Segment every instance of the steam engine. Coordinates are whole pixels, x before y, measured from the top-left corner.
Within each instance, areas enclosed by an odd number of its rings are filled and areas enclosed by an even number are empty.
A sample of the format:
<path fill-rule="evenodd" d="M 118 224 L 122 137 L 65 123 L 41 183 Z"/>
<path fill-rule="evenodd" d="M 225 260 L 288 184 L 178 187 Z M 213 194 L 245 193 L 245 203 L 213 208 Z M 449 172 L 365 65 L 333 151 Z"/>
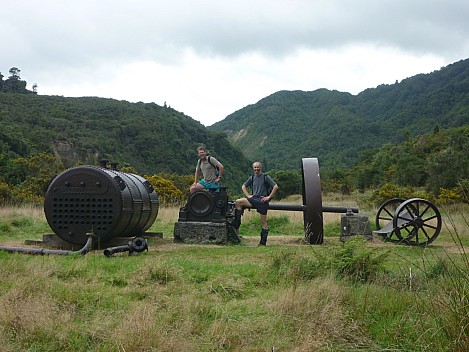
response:
<path fill-rule="evenodd" d="M 229 205 L 227 192 L 226 191 L 226 187 L 220 187 L 219 191 L 209 190 L 197 191 L 191 194 L 187 202 L 186 206 L 180 209 L 178 221 L 208 222 L 221 223 L 225 223 L 228 216 L 229 218 L 233 208 Z"/>

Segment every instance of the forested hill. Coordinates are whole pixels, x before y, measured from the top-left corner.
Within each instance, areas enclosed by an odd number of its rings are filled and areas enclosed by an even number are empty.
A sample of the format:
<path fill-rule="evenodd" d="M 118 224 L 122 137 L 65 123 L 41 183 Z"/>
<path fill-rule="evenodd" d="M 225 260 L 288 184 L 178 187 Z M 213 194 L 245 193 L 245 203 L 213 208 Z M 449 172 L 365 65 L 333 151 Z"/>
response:
<path fill-rule="evenodd" d="M 261 160 L 270 168 L 284 169 L 297 168 L 301 157 L 319 157 L 322 166 L 351 166 L 358 160 L 360 151 L 390 143 L 399 142 L 411 136 L 432 132 L 433 128 L 448 128 L 469 124 L 469 58 L 455 63 L 429 74 L 421 74 L 390 85 L 381 85 L 373 89 L 368 89 L 355 96 L 349 93 L 321 89 L 309 92 L 301 91 L 280 91 L 233 113 L 223 120 L 209 127 L 210 130 L 226 132 L 230 141 L 243 151 L 244 155 L 251 159 Z"/>
<path fill-rule="evenodd" d="M 67 167 L 79 162 L 85 164 L 95 164 L 98 159 L 106 158 L 124 165 L 129 164 L 142 174 L 165 173 L 192 174 L 197 159 L 196 149 L 199 144 L 205 144 L 214 156 L 219 158 L 227 167 L 226 182 L 237 189 L 250 171 L 248 159 L 264 161 L 265 169 L 298 169 L 301 157 L 319 157 L 321 167 L 353 166 L 364 150 L 405 140 L 412 136 L 431 132 L 437 129 L 469 125 L 469 60 L 463 60 L 429 74 L 421 74 L 391 85 L 381 85 L 376 88 L 366 90 L 357 95 L 323 89 L 310 92 L 298 91 L 280 91 L 229 115 L 226 119 L 207 128 L 191 118 L 169 107 L 155 104 L 135 103 L 92 97 L 70 98 L 32 94 L 21 94 L 20 90 L 7 89 L 0 93 L 0 171 L 8 167 L 8 160 L 34 155 L 41 152 L 55 153 Z M 21 86 L 3 82 L 5 87 Z"/>
<path fill-rule="evenodd" d="M 227 168 L 226 182 L 238 186 L 250 169 L 249 163 L 240 152 L 232 147 L 223 134 L 209 131 L 200 123 L 172 108 L 155 104 L 134 103 L 94 97 L 69 98 L 31 94 L 0 93 L 0 167 L 4 158 L 26 157 L 42 152 L 54 153 L 69 167 L 77 162 L 95 165 L 98 159 L 105 158 L 123 165 L 131 165 L 141 174 L 166 173 L 193 174 L 197 159 L 196 148 L 201 144 L 206 145 L 212 155 L 219 158 Z"/>

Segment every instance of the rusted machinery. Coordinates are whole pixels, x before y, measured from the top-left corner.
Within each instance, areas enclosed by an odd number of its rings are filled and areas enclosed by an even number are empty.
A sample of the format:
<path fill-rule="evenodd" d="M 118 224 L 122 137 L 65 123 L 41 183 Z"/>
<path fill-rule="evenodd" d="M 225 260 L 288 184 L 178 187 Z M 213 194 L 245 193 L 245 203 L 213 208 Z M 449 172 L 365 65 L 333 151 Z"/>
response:
<path fill-rule="evenodd" d="M 174 242 L 200 243 L 209 243 L 224 244 L 228 242 L 240 243 L 240 239 L 231 226 L 229 219 L 233 217 L 234 203 L 228 201 L 226 187 L 221 187 L 216 190 L 202 190 L 191 193 L 185 206 L 180 209 L 178 221 L 175 225 L 174 230 Z"/>
<path fill-rule="evenodd" d="M 342 213 L 358 213 L 359 209 L 355 208 L 324 206 L 322 204 L 322 200 L 318 158 L 302 158 L 302 196 L 303 204 L 299 205 L 291 204 L 270 204 L 268 210 L 303 211 L 305 240 L 311 244 L 323 244 L 323 212 Z M 182 222 L 210 222 L 214 223 L 221 222 L 233 217 L 233 202 L 228 202 L 226 195 L 226 190 L 222 189 L 218 192 L 201 191 L 193 193 L 190 197 L 186 206 L 182 208 L 179 214 L 179 225 Z M 226 221 L 231 238 L 235 242 L 240 242 L 236 233 L 230 226 L 230 222 Z M 175 233 L 175 240 L 178 240 L 179 236 Z M 193 231 L 192 227 L 189 231 Z"/>
<path fill-rule="evenodd" d="M 115 253 L 126 251 L 130 254 L 140 252 L 148 248 L 147 241 L 140 236 L 151 227 L 156 219 L 159 208 L 159 198 L 149 181 L 138 175 L 118 171 L 115 163 L 111 164 L 112 169 L 107 168 L 107 160 L 102 160 L 100 166 L 80 166 L 69 169 L 54 178 L 51 182 L 45 194 L 44 210 L 47 221 L 54 233 L 67 243 L 84 246 L 77 251 L 18 247 L 0 247 L 4 251 L 41 255 L 48 254 L 64 255 L 75 254 L 85 254 L 93 248 L 93 240 L 102 245 L 116 237 L 126 237 L 137 236 L 125 246 L 112 247 L 105 249 L 104 254 L 108 257 Z"/>
<path fill-rule="evenodd" d="M 441 215 L 436 206 L 427 200 L 419 198 L 414 198 L 407 200 L 400 198 L 393 198 L 382 204 L 378 210 L 376 217 L 376 226 L 377 230 L 374 233 L 382 236 L 384 240 L 392 242 L 424 247 L 433 242 L 439 235 L 442 225 Z"/>
<path fill-rule="evenodd" d="M 148 251 L 148 244 L 146 239 L 142 237 L 136 237 L 129 241 L 126 245 L 106 248 L 103 253 L 106 257 L 110 257 L 114 254 L 120 252 L 129 252 L 129 255 L 142 252 L 146 250 Z"/>
<path fill-rule="evenodd" d="M 71 168 L 53 178 L 45 194 L 44 210 L 47 221 L 53 233 L 66 242 L 75 245 L 80 245 L 84 247 L 77 251 L 16 247 L 0 247 L 0 250 L 30 254 L 56 254 L 60 255 L 77 254 L 85 254 L 94 247 L 93 241 L 99 245 L 104 244 L 116 237 L 136 237 L 125 246 L 111 247 L 105 250 L 104 254 L 109 257 L 114 253 L 125 251 L 130 253 L 140 252 L 148 248 L 146 240 L 141 237 L 152 225 L 156 219 L 159 208 L 159 198 L 149 181 L 138 175 L 118 171 L 115 163 L 110 164 L 112 168 L 107 168 L 108 160 L 102 160 L 100 166 L 80 166 Z"/>
<path fill-rule="evenodd" d="M 83 244 L 87 241 L 86 233 L 93 232 L 96 236 L 98 241 L 104 243 L 114 237 L 126 237 L 142 235 L 155 222 L 159 208 L 159 199 L 157 194 L 150 183 L 141 176 L 106 168 L 104 163 L 100 166 L 81 166 L 70 168 L 53 179 L 49 186 L 45 195 L 44 211 L 48 223 L 55 234 L 67 242 L 79 245 Z"/>
<path fill-rule="evenodd" d="M 125 251 L 131 253 L 143 251 L 148 248 L 145 240 L 141 237 L 152 225 L 156 219 L 159 208 L 159 197 L 149 182 L 140 176 L 118 171 L 116 167 L 108 168 L 104 161 L 100 166 L 80 166 L 69 169 L 54 178 L 51 182 L 45 194 L 44 212 L 48 223 L 54 233 L 63 240 L 74 245 L 82 245 L 85 253 L 88 249 L 91 233 L 101 245 L 116 237 L 135 237 L 135 241 L 128 242 L 127 245 L 108 248 L 104 254 L 109 257 L 114 253 Z M 441 216 L 435 205 L 424 199 L 415 198 L 410 200 L 392 199 L 381 206 L 376 217 L 377 232 L 389 241 L 421 246 L 426 246 L 436 239 L 441 229 Z M 301 162 L 302 178 L 302 196 L 303 204 L 270 204 L 269 210 L 303 211 L 305 241 L 311 244 L 323 244 L 323 212 L 341 213 L 351 215 L 359 212 L 358 208 L 322 206 L 322 200 L 318 158 L 303 158 Z M 185 207 L 180 210 L 178 223 L 205 222 L 214 225 L 210 230 L 203 234 L 210 238 L 213 232 L 218 231 L 222 234 L 225 226 L 235 242 L 239 242 L 236 231 L 231 231 L 229 219 L 233 217 L 234 203 L 228 200 L 225 187 L 216 192 L 200 191 L 192 194 Z M 50 254 L 45 250 L 38 250 L 35 254 Z M 64 251 L 68 253 L 49 253 L 54 254 L 68 254 L 77 253 Z"/>
<path fill-rule="evenodd" d="M 226 187 L 220 187 L 219 191 L 198 191 L 191 194 L 185 207 L 181 208 L 179 212 L 179 221 L 215 222 L 225 222 L 227 216 L 229 217 L 230 211 Z"/>
<path fill-rule="evenodd" d="M 323 244 L 323 212 L 338 213 L 359 213 L 358 208 L 353 208 L 329 206 L 323 206 L 321 188 L 318 158 L 302 158 L 302 195 L 303 205 L 274 204 L 270 204 L 268 209 L 276 210 L 299 211 L 303 211 L 305 240 L 311 244 Z"/>

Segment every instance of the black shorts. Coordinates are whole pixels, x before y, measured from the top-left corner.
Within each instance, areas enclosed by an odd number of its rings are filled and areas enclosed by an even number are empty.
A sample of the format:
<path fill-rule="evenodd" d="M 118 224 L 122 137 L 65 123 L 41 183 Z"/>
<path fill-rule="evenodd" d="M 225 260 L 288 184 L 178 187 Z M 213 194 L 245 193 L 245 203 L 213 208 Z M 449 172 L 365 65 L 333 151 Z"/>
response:
<path fill-rule="evenodd" d="M 268 209 L 269 203 L 268 201 L 262 202 L 260 196 L 254 196 L 246 199 L 248 199 L 248 200 L 252 206 L 254 208 L 258 211 L 257 212 L 263 215 L 266 215 Z"/>

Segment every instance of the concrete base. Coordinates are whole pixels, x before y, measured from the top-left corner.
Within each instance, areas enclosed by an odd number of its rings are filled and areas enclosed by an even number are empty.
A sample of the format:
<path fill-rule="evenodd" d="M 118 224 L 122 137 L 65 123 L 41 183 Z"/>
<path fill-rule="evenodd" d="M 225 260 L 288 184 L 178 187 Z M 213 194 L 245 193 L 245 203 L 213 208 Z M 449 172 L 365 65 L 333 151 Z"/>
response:
<path fill-rule="evenodd" d="M 203 222 L 194 222 L 190 221 L 184 222 L 176 222 L 174 228 L 174 242 L 193 243 L 226 244 L 228 241 L 228 231 L 225 223 Z"/>
<path fill-rule="evenodd" d="M 347 215 L 341 215 L 341 234 L 340 241 L 344 241 L 353 238 L 357 236 L 363 236 L 367 240 L 372 240 L 373 238 L 370 224 L 368 218 L 368 216 L 359 214 Z"/>

